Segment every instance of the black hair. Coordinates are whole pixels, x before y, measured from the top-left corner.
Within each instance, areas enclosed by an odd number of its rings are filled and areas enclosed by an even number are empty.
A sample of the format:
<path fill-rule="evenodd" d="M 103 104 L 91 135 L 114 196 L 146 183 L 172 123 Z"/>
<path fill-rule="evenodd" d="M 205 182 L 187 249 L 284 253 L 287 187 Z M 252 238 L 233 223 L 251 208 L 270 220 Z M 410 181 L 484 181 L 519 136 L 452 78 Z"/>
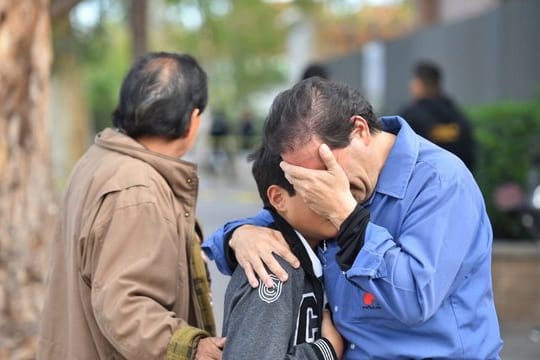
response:
<path fill-rule="evenodd" d="M 317 63 L 310 63 L 305 69 L 302 75 L 301 79 L 305 79 L 316 76 L 327 79 L 329 78 L 329 75 L 327 70 L 325 66 L 321 64 Z"/>
<path fill-rule="evenodd" d="M 294 187 L 286 179 L 283 171 L 279 165 L 282 160 L 281 156 L 277 153 L 272 153 L 264 144 L 248 156 L 248 160 L 253 161 L 252 170 L 252 174 L 256 183 L 259 194 L 265 208 L 273 209 L 267 195 L 267 189 L 272 185 L 277 185 L 285 189 L 290 196 L 295 195 Z"/>
<path fill-rule="evenodd" d="M 343 148 L 349 145 L 351 133 L 354 127 L 354 122 L 350 119 L 355 115 L 359 115 L 367 121 L 370 131 L 374 133 L 382 130 L 382 126 L 376 116 L 370 103 L 355 89 L 345 84 L 335 81 L 323 79 L 319 77 L 313 77 L 301 81 L 291 88 L 280 93 L 274 100 L 264 125 L 263 140 L 272 151 L 281 154 L 295 150 L 300 146 L 306 144 L 315 136 L 332 148 Z"/>
<path fill-rule="evenodd" d="M 413 72 L 414 76 L 420 80 L 424 85 L 428 93 L 432 95 L 436 95 L 440 90 L 440 86 L 442 79 L 442 73 L 440 68 L 434 63 L 426 61 L 422 61 L 417 63 L 414 67 Z"/>
<path fill-rule="evenodd" d="M 124 79 L 119 96 L 119 103 L 113 114 L 113 125 L 123 130 L 130 136 L 134 138 L 145 135 L 155 135 L 173 139 L 184 137 L 189 127 L 192 111 L 198 108 L 202 114 L 208 102 L 207 78 L 206 73 L 191 55 L 159 52 L 145 55 L 136 61 Z"/>

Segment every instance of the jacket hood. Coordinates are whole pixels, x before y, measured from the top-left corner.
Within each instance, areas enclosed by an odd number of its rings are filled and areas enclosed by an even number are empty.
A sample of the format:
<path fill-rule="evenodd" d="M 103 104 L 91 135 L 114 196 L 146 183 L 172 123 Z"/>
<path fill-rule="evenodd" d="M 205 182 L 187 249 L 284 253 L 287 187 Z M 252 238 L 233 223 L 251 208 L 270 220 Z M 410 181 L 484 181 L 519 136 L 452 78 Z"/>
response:
<path fill-rule="evenodd" d="M 105 149 L 123 154 L 140 160 L 152 166 L 167 182 L 176 196 L 182 198 L 188 193 L 198 189 L 198 184 L 197 165 L 179 158 L 172 157 L 154 152 L 147 149 L 141 144 L 127 135 L 117 130 L 111 128 L 107 128 L 96 135 L 94 143 L 98 146 Z"/>

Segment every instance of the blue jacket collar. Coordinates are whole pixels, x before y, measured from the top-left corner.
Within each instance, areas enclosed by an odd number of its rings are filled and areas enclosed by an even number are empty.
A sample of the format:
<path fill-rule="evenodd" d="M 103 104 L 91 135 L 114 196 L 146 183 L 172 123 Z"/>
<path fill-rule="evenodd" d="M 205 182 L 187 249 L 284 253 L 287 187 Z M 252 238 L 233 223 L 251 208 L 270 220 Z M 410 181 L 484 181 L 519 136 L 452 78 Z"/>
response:
<path fill-rule="evenodd" d="M 398 116 L 390 116 L 380 118 L 384 131 L 392 133 L 396 135 L 396 140 L 383 168 L 379 177 L 375 192 L 391 196 L 399 199 L 403 199 L 413 171 L 419 155 L 419 141 L 417 136 L 404 119 Z"/>

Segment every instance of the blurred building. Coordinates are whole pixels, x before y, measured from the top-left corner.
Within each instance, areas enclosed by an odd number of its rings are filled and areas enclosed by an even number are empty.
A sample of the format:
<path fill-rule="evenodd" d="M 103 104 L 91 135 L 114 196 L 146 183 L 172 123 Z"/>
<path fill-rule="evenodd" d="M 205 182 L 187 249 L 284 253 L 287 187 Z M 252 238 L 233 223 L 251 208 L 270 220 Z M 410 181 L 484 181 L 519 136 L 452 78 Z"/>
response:
<path fill-rule="evenodd" d="M 503 1 L 500 0 L 419 0 L 415 0 L 413 4 L 415 8 L 415 21 L 418 27 L 422 27 L 437 24 L 449 23 L 461 21 L 472 17 L 481 15 L 498 6 Z"/>
<path fill-rule="evenodd" d="M 409 100 L 408 84 L 413 64 L 421 59 L 430 60 L 441 65 L 445 75 L 444 84 L 445 90 L 464 106 L 491 103 L 504 100 L 530 100 L 540 91 L 540 72 L 537 65 L 540 61 L 540 44 L 537 40 L 540 28 L 537 16 L 540 12 L 540 0 L 479 0 L 475 1 L 459 0 L 418 0 L 414 3 L 417 11 L 415 30 L 395 39 L 374 41 L 379 46 L 364 46 L 345 55 L 326 58 L 331 75 L 360 89 L 370 98 L 370 90 L 374 87 L 373 80 L 364 75 L 374 72 L 380 73 L 376 87 L 381 95 L 373 99 L 381 102 L 377 110 L 386 114 L 395 113 Z M 375 62 L 367 60 L 371 51 L 377 51 L 379 61 Z M 384 68 L 383 73 L 379 71 L 380 66 Z"/>
<path fill-rule="evenodd" d="M 282 18 L 282 23 L 288 27 L 288 34 L 285 58 L 291 84 L 298 80 L 306 65 L 314 61 L 323 62 L 332 59 L 336 60 L 336 66 L 332 66 L 334 72 L 340 72 L 334 78 L 348 78 L 355 85 L 359 85 L 358 77 L 354 70 L 357 66 L 356 61 L 348 61 L 351 54 L 364 53 L 363 48 L 369 49 L 365 54 L 370 60 L 377 59 L 383 54 L 377 45 L 367 45 L 373 42 L 392 40 L 412 31 L 414 27 L 413 14 L 409 5 L 397 3 L 381 5 L 365 4 L 358 8 L 348 8 L 345 2 L 339 2 L 344 8 L 340 10 L 335 9 L 337 2 L 322 2 L 324 16 L 313 15 L 309 12 L 303 12 L 293 7 L 284 12 Z M 370 67 L 368 72 L 361 70 L 365 75 L 372 72 Z M 375 77 L 380 78 L 378 69 L 375 69 L 376 73 Z M 368 82 L 373 83 L 371 75 L 366 75 L 370 78 Z M 353 4 L 363 2 L 349 2 Z"/>

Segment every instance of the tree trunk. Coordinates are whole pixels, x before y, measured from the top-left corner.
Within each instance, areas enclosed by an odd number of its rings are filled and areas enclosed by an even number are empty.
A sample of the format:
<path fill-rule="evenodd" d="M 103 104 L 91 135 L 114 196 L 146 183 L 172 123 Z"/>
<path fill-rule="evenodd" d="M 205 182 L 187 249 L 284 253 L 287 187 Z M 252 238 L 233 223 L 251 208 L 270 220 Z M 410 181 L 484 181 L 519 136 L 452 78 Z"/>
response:
<path fill-rule="evenodd" d="M 85 87 L 80 85 L 84 83 L 84 75 L 82 67 L 78 61 L 74 52 L 66 51 L 54 55 L 54 70 L 51 75 L 50 89 L 50 126 L 55 130 L 51 135 L 51 151 L 53 170 L 53 178 L 55 182 L 55 188 L 63 188 L 74 165 L 87 149 L 93 139 L 87 103 L 87 96 Z M 53 20 L 53 29 L 55 25 Z"/>
<path fill-rule="evenodd" d="M 130 7 L 130 23 L 132 39 L 132 54 L 133 60 L 143 55 L 147 52 L 147 0 L 132 0 Z"/>
<path fill-rule="evenodd" d="M 49 131 L 46 120 L 51 55 L 49 0 L 0 0 L 0 298 L 0 358 L 19 359 L 33 358 L 40 309 L 42 304 L 43 283 L 47 270 L 45 247 L 54 228 L 51 224 L 55 208 L 51 176 L 52 172 L 49 151 Z"/>
<path fill-rule="evenodd" d="M 439 4 L 437 0 L 417 0 L 416 5 L 417 9 L 417 25 L 420 27 L 424 27 L 429 26 L 435 24 L 439 21 Z"/>

